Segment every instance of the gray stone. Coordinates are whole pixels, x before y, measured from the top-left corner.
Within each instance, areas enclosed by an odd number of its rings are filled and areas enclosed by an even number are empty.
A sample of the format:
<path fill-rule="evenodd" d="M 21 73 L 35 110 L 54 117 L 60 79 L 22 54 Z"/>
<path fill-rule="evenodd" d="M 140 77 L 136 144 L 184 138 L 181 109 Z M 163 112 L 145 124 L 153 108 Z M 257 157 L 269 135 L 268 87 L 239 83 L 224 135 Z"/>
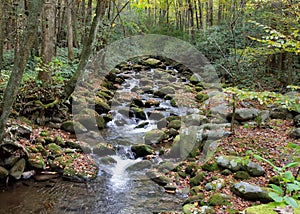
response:
<path fill-rule="evenodd" d="M 0 179 L 3 179 L 7 177 L 9 173 L 9 171 L 4 168 L 5 167 L 0 166 Z"/>
<path fill-rule="evenodd" d="M 252 176 L 261 176 L 265 174 L 265 170 L 258 164 L 254 162 L 250 161 L 244 165 L 243 166 L 244 169 Z"/>
<path fill-rule="evenodd" d="M 24 158 L 21 159 L 17 162 L 15 164 L 10 170 L 9 174 L 13 177 L 18 180 L 19 179 L 21 178 L 22 174 L 24 171 L 26 164 L 26 162 Z"/>
<path fill-rule="evenodd" d="M 88 131 L 81 123 L 72 121 L 66 121 L 63 123 L 62 124 L 60 128 L 63 130 L 71 133 L 75 133 L 76 130 L 76 133 L 83 133 Z"/>
<path fill-rule="evenodd" d="M 299 127 L 300 127 L 300 114 L 296 116 L 295 116 L 293 120 L 294 124 L 294 126 Z"/>
<path fill-rule="evenodd" d="M 143 144 L 134 144 L 136 145 L 132 145 L 131 150 L 134 154 L 134 155 L 136 158 L 140 157 L 144 157 L 148 155 L 150 155 L 154 153 L 154 151 L 151 146 Z"/>
<path fill-rule="evenodd" d="M 300 137 L 300 128 L 298 128 L 294 129 L 292 132 L 291 130 L 290 137 L 297 139 L 299 139 Z"/>
<path fill-rule="evenodd" d="M 247 200 L 254 201 L 269 202 L 273 200 L 268 196 L 268 191 L 258 186 L 244 182 L 239 182 L 237 183 L 236 183 L 232 186 L 231 191 L 238 196 Z"/>
<path fill-rule="evenodd" d="M 198 126 L 208 123 L 209 121 L 207 117 L 203 115 L 197 114 L 190 114 L 192 115 L 188 115 L 182 118 L 182 120 L 186 126 Z"/>
<path fill-rule="evenodd" d="M 147 59 L 142 62 L 144 65 L 155 66 L 161 63 L 161 61 L 153 58 L 149 58 Z"/>
<path fill-rule="evenodd" d="M 104 143 L 100 143 L 96 145 L 94 149 L 93 147 L 93 153 L 94 153 L 100 156 L 115 155 L 115 151 L 113 147 L 108 144 Z"/>
<path fill-rule="evenodd" d="M 147 169 L 151 168 L 151 164 L 152 165 L 150 161 L 148 160 L 142 160 L 142 161 L 135 163 L 132 165 L 126 168 L 126 171 L 132 172 L 139 171 L 146 169 Z"/>
<path fill-rule="evenodd" d="M 154 144 L 159 143 L 163 140 L 167 138 L 167 136 L 164 132 L 164 131 L 159 130 L 155 129 L 150 131 L 149 131 L 145 133 L 145 143 L 148 144 Z"/>
<path fill-rule="evenodd" d="M 257 109 L 253 108 L 249 109 L 251 108 L 240 108 L 242 109 L 237 109 L 235 113 L 235 120 L 236 120 L 240 122 L 248 121 L 253 119 L 257 117 L 259 114 L 261 112 Z M 232 114 L 230 114 L 230 119 L 232 116 Z"/>

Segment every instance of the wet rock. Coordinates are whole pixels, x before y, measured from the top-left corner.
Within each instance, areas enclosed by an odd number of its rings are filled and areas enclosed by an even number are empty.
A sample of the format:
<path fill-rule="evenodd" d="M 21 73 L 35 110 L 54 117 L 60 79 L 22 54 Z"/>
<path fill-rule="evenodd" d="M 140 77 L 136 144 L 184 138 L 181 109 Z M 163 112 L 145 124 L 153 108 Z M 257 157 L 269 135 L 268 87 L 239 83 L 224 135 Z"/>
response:
<path fill-rule="evenodd" d="M 167 126 L 170 130 L 172 128 L 177 130 L 181 128 L 181 120 L 172 120 L 172 122 L 171 120 Z"/>
<path fill-rule="evenodd" d="M 148 155 L 150 155 L 154 153 L 154 151 L 151 146 L 143 144 L 134 144 L 136 145 L 132 145 L 131 150 L 134 154 L 134 155 L 136 158 L 140 157 L 144 157 Z"/>
<path fill-rule="evenodd" d="M 141 123 L 133 128 L 136 128 L 134 129 L 142 128 L 146 128 L 149 124 L 149 122 L 143 122 Z"/>
<path fill-rule="evenodd" d="M 176 107 L 178 107 L 177 103 L 175 98 L 172 98 L 170 102 L 171 106 Z"/>
<path fill-rule="evenodd" d="M 126 171 L 132 172 L 136 171 L 140 171 L 142 170 L 151 168 L 152 163 L 148 160 L 142 160 L 142 161 L 135 163 L 132 165 L 126 168 Z"/>
<path fill-rule="evenodd" d="M 45 169 L 46 167 L 43 157 L 41 153 L 30 153 L 28 160 L 29 166 L 33 167 L 34 168 L 41 169 Z"/>
<path fill-rule="evenodd" d="M 144 111 L 140 108 L 135 107 L 133 108 L 132 109 L 133 113 L 137 119 L 138 118 L 144 120 L 146 119 L 146 115 Z"/>
<path fill-rule="evenodd" d="M 110 106 L 105 102 L 106 101 L 100 98 L 101 97 L 96 97 L 94 103 L 95 110 L 98 114 L 107 113 L 110 111 Z"/>
<path fill-rule="evenodd" d="M 8 170 L 1 166 L 0 167 L 0 180 L 4 179 L 8 176 L 9 172 Z"/>
<path fill-rule="evenodd" d="M 34 178 L 35 181 L 40 181 L 40 182 L 49 180 L 60 177 L 61 176 L 57 173 L 50 174 L 46 173 L 47 174 L 35 174 L 33 178 Z"/>
<path fill-rule="evenodd" d="M 109 156 L 106 156 L 102 158 L 101 157 L 100 162 L 107 165 L 116 164 L 117 162 L 115 159 Z"/>
<path fill-rule="evenodd" d="M 148 112 L 148 118 L 152 120 L 157 120 L 157 121 L 162 119 L 163 117 L 164 119 L 164 116 L 162 112 L 155 110 L 151 110 L 153 111 Z"/>
<path fill-rule="evenodd" d="M 62 124 L 60 128 L 63 130 L 74 134 L 76 129 L 76 133 L 83 133 L 88 131 L 81 123 L 72 121 L 66 121 L 63 123 Z"/>
<path fill-rule="evenodd" d="M 238 182 L 232 186 L 231 191 L 238 196 L 247 200 L 254 201 L 269 202 L 273 200 L 268 196 L 268 191 L 258 186 L 244 182 Z"/>
<path fill-rule="evenodd" d="M 22 174 L 24 171 L 26 164 L 26 162 L 24 158 L 20 159 L 18 162 L 17 161 L 14 165 L 10 170 L 9 174 L 13 177 L 18 180 L 19 179 L 21 178 Z"/>
<path fill-rule="evenodd" d="M 105 143 L 100 143 L 96 145 L 93 149 L 93 153 L 98 155 L 100 156 L 115 155 L 115 151 L 113 147 Z"/>
<path fill-rule="evenodd" d="M 163 175 L 161 175 L 153 171 L 147 171 L 146 174 L 147 176 L 159 185 L 163 186 L 167 186 L 165 185 L 172 183 L 172 180 L 169 178 Z"/>
<path fill-rule="evenodd" d="M 165 118 L 160 119 L 157 123 L 157 128 L 161 130 L 162 129 L 166 127 L 167 125 L 167 119 Z"/>
<path fill-rule="evenodd" d="M 293 138 L 298 139 L 300 138 L 300 128 L 295 128 L 297 129 L 292 130 L 290 134 L 288 135 Z"/>
<path fill-rule="evenodd" d="M 90 130 L 94 130 L 97 128 L 102 129 L 106 127 L 106 123 L 103 117 L 101 116 L 94 110 L 86 108 L 79 112 L 79 114 L 75 115 L 75 120 L 80 122 L 85 127 Z"/>
<path fill-rule="evenodd" d="M 28 171 L 24 171 L 22 174 L 22 179 L 29 179 L 36 174 L 36 171 L 35 170 L 32 170 Z"/>
<path fill-rule="evenodd" d="M 142 100 L 137 98 L 134 98 L 131 103 L 131 106 L 135 106 L 140 108 L 145 106 Z"/>
<path fill-rule="evenodd" d="M 296 116 L 295 116 L 293 120 L 294 124 L 294 126 L 299 127 L 300 127 L 300 114 Z"/>
<path fill-rule="evenodd" d="M 167 138 L 167 135 L 163 131 L 156 129 L 149 131 L 145 133 L 145 137 L 144 139 L 146 144 L 155 144 L 159 143 L 163 140 Z"/>
<path fill-rule="evenodd" d="M 229 200 L 230 196 L 224 194 L 218 193 L 216 193 L 212 195 L 209 199 L 207 203 L 209 204 L 207 205 L 214 206 L 220 206 L 224 205 L 228 203 L 228 198 Z"/>
<path fill-rule="evenodd" d="M 258 109 L 252 108 L 240 108 L 242 109 L 237 109 L 235 113 L 235 120 L 240 121 L 238 122 L 243 122 L 251 120 L 255 118 L 259 115 L 260 111 Z M 229 114 L 229 117 L 231 120 L 232 114 L 233 113 Z"/>
<path fill-rule="evenodd" d="M 147 108 L 154 107 L 152 106 L 158 107 L 160 105 L 160 101 L 152 99 L 150 99 L 145 102 L 145 107 Z"/>

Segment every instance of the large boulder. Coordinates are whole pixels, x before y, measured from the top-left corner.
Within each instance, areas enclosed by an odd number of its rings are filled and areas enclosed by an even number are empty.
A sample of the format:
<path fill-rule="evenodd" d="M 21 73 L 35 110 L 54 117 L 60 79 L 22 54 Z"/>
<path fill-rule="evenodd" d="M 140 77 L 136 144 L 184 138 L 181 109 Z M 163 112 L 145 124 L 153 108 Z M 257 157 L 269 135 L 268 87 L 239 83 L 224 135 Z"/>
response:
<path fill-rule="evenodd" d="M 240 121 L 238 122 L 243 122 L 247 121 L 252 120 L 258 116 L 260 112 L 258 109 L 252 108 L 240 108 L 242 109 L 237 109 L 235 113 L 235 120 Z M 232 115 L 232 114 L 230 114 L 229 116 L 231 119 Z"/>
<path fill-rule="evenodd" d="M 299 139 L 300 137 L 300 128 L 295 128 L 297 129 L 292 130 L 290 134 L 290 137 L 297 139 Z"/>
<path fill-rule="evenodd" d="M 253 201 L 270 202 L 273 200 L 269 197 L 268 192 L 267 190 L 255 185 L 244 182 L 239 182 L 237 183 L 236 183 L 232 186 L 231 191 L 238 196 L 247 200 Z"/>
<path fill-rule="evenodd" d="M 93 153 L 98 155 L 100 156 L 115 155 L 115 151 L 113 147 L 105 143 L 100 143 L 96 145 L 94 149 L 93 147 Z"/>
<path fill-rule="evenodd" d="M 13 177 L 18 180 L 19 179 L 21 178 L 22 174 L 24 171 L 26 164 L 26 162 L 24 158 L 21 159 L 17 162 L 15 164 L 10 170 L 9 174 Z"/>
<path fill-rule="evenodd" d="M 155 129 L 150 131 L 149 131 L 145 133 L 145 135 L 144 139 L 146 144 L 155 144 L 159 143 L 163 140 L 167 138 L 167 136 L 164 131 L 159 130 Z"/>
<path fill-rule="evenodd" d="M 78 121 L 88 129 L 90 129 L 94 130 L 96 128 L 102 129 L 105 128 L 106 124 L 104 118 L 101 116 L 94 110 L 86 108 L 86 109 L 81 110 L 79 114 L 75 115 L 76 122 L 77 121 Z"/>
<path fill-rule="evenodd" d="M 64 121 L 66 122 L 62 123 L 60 128 L 63 130 L 74 134 L 76 130 L 76 133 L 83 133 L 88 131 L 81 123 L 72 121 Z"/>
<path fill-rule="evenodd" d="M 265 170 L 258 164 L 254 162 L 247 160 L 245 161 L 244 162 L 242 158 L 234 156 L 219 156 L 216 161 L 219 166 L 223 168 L 228 169 L 235 172 L 238 171 L 244 170 L 248 172 L 251 176 L 260 176 L 264 174 L 265 172 Z"/>
<path fill-rule="evenodd" d="M 8 176 L 9 172 L 8 170 L 1 166 L 0 167 L 0 180 L 3 179 L 4 179 Z"/>
<path fill-rule="evenodd" d="M 148 155 L 150 155 L 154 153 L 154 151 L 151 146 L 143 144 L 136 144 L 131 147 L 131 151 L 133 152 L 135 157 L 137 158 L 140 157 L 144 157 Z"/>
<path fill-rule="evenodd" d="M 126 168 L 126 171 L 131 172 L 142 171 L 142 170 L 151 168 L 152 163 L 148 160 L 144 160 L 140 161 Z"/>

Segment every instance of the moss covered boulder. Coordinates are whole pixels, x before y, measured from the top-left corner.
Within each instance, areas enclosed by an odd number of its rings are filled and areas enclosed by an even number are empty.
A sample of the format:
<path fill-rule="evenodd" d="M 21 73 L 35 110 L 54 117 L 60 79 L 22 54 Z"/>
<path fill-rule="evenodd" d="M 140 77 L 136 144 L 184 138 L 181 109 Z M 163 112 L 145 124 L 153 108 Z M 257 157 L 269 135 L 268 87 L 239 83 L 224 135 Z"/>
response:
<path fill-rule="evenodd" d="M 58 156 L 62 154 L 63 152 L 62 148 L 56 144 L 54 143 L 52 143 L 45 146 L 45 147 L 49 152 L 50 155 L 54 156 Z M 41 149 L 42 151 L 42 148 Z"/>
<path fill-rule="evenodd" d="M 8 170 L 1 166 L 0 167 L 0 179 L 4 179 L 8 176 L 9 172 Z"/>
<path fill-rule="evenodd" d="M 200 92 L 196 94 L 196 98 L 199 102 L 203 102 L 207 100 L 208 98 L 209 100 L 209 96 L 208 95 L 201 92 Z"/>
<path fill-rule="evenodd" d="M 200 184 L 204 179 L 204 173 L 202 172 L 198 172 L 196 176 L 195 176 L 190 179 L 190 186 L 192 187 L 200 185 Z"/>
<path fill-rule="evenodd" d="M 45 165 L 44 159 L 41 153 L 37 152 L 39 153 L 30 153 L 28 159 L 29 166 L 30 166 L 37 169 L 45 169 L 46 167 L 46 163 Z"/>
<path fill-rule="evenodd" d="M 76 130 L 76 133 L 83 133 L 88 131 L 81 123 L 73 121 L 66 121 L 62 123 L 60 128 L 63 130 L 74 134 Z"/>
<path fill-rule="evenodd" d="M 111 145 L 104 143 L 100 143 L 96 145 L 93 149 L 93 153 L 98 155 L 100 156 L 115 155 L 115 150 Z"/>
<path fill-rule="evenodd" d="M 94 105 L 95 103 L 95 110 L 98 114 L 107 113 L 110 111 L 110 107 L 106 102 L 105 100 L 100 98 L 101 97 L 96 97 L 94 103 L 95 101 Z"/>
<path fill-rule="evenodd" d="M 209 199 L 207 203 L 209 204 L 207 205 L 214 206 L 219 206 L 226 205 L 228 202 L 229 196 L 228 196 L 224 194 L 218 193 L 216 193 L 212 195 Z"/>
<path fill-rule="evenodd" d="M 13 177 L 18 180 L 19 179 L 21 178 L 22 174 L 24 171 L 26 164 L 26 162 L 24 158 L 20 159 L 18 162 L 17 161 L 14 165 L 10 170 L 9 174 Z"/>
<path fill-rule="evenodd" d="M 172 128 L 178 130 L 181 128 L 181 120 L 174 120 L 170 121 L 167 127 L 170 129 Z"/>
<path fill-rule="evenodd" d="M 90 109 L 86 108 L 88 109 L 81 110 L 79 114 L 75 116 L 76 121 L 78 121 L 88 129 L 92 129 L 92 130 L 96 128 L 102 129 L 106 127 L 106 122 L 104 118 L 98 114 L 95 110 Z"/>
<path fill-rule="evenodd" d="M 146 119 L 146 114 L 143 109 L 135 107 L 131 109 L 133 110 L 132 111 L 136 118 L 138 118 L 144 120 Z"/>
<path fill-rule="evenodd" d="M 154 152 L 153 148 L 151 146 L 143 144 L 134 144 L 136 145 L 132 145 L 131 150 L 134 154 L 134 155 L 136 158 L 141 157 L 145 157 L 145 156 L 153 154 Z"/>
<path fill-rule="evenodd" d="M 258 205 L 246 208 L 243 213 L 252 214 L 276 214 L 279 212 L 275 212 L 274 209 L 275 208 L 279 208 L 283 209 L 287 206 L 286 204 L 282 202 L 283 203 L 270 202 L 272 203 Z M 298 207 L 293 210 L 293 214 L 300 214 L 300 202 L 299 200 L 297 201 Z"/>

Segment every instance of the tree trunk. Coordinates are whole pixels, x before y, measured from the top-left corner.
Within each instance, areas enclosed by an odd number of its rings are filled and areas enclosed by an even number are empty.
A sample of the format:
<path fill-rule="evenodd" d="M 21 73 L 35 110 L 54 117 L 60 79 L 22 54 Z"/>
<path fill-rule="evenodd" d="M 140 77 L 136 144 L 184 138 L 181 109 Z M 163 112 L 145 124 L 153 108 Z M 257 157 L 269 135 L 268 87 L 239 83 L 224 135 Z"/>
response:
<path fill-rule="evenodd" d="M 0 74 L 1 76 L 1 71 L 3 64 L 3 56 L 4 40 L 4 31 L 3 33 L 4 29 L 4 3 L 2 0 L 0 3 Z"/>
<path fill-rule="evenodd" d="M 42 50 L 41 52 L 43 64 L 46 65 L 50 63 L 51 62 L 54 55 L 55 35 L 55 31 L 56 5 L 56 1 L 54 0 L 46 0 L 44 5 L 42 25 L 43 32 L 42 35 Z M 43 69 L 39 72 L 38 77 L 38 79 L 42 81 L 44 83 L 49 82 L 51 78 L 51 70 L 47 69 Z"/>
<path fill-rule="evenodd" d="M 24 30 L 24 38 L 22 41 L 20 50 L 16 57 L 15 63 L 6 88 L 4 94 L 2 106 L 2 113 L 0 119 L 0 145 L 3 141 L 5 131 L 6 123 L 17 94 L 19 86 L 21 82 L 25 67 L 27 63 L 30 53 L 30 51 L 35 41 L 35 37 L 37 36 L 37 31 L 39 23 L 39 19 L 38 18 L 41 11 L 43 7 L 44 0 L 35 1 L 35 0 L 28 1 L 30 7 L 29 14 L 26 27 Z"/>
<path fill-rule="evenodd" d="M 218 5 L 218 16 L 217 21 L 218 25 L 221 25 L 222 17 L 223 5 L 222 0 L 219 0 Z"/>
<path fill-rule="evenodd" d="M 201 0 L 198 0 L 199 15 L 199 25 L 200 29 L 203 29 L 203 3 L 201 3 Z"/>
<path fill-rule="evenodd" d="M 67 33 L 68 52 L 68 58 L 71 62 L 74 58 L 73 43 L 73 35 L 72 18 L 72 10 L 73 0 L 67 0 L 66 15 Z"/>
<path fill-rule="evenodd" d="M 85 67 L 92 52 L 93 48 L 93 44 L 95 40 L 101 18 L 102 18 L 105 12 L 105 7 L 107 6 L 105 0 L 98 0 L 97 3 L 96 10 L 96 14 L 93 19 L 88 38 L 87 39 L 84 44 L 81 54 L 80 61 L 76 71 L 72 77 L 69 81 L 64 89 L 63 96 L 62 94 L 62 99 L 65 100 L 69 98 L 75 89 L 77 82 L 81 75 L 84 70 Z"/>
<path fill-rule="evenodd" d="M 213 26 L 213 0 L 209 0 L 209 13 L 208 11 L 209 15 L 209 21 L 208 22 L 209 26 Z"/>
<path fill-rule="evenodd" d="M 84 36 L 86 35 L 85 33 L 85 29 L 86 21 L 85 23 L 86 13 L 86 4 L 85 0 L 83 0 L 81 1 L 80 12 L 80 27 L 81 31 L 80 29 L 81 40 L 81 44 L 85 44 L 84 43 L 86 37 Z"/>

